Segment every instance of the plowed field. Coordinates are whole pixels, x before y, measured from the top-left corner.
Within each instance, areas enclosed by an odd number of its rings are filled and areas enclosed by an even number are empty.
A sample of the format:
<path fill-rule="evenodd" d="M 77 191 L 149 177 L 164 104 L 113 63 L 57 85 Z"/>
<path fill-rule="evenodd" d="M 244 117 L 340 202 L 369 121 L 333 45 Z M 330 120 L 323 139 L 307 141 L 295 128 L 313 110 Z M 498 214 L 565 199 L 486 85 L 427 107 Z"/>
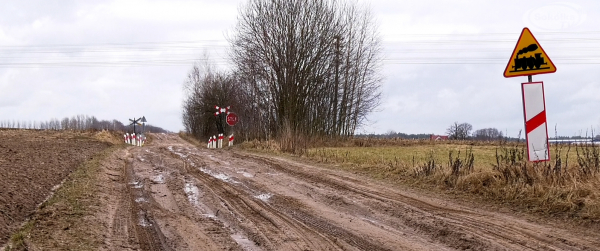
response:
<path fill-rule="evenodd" d="M 92 139 L 91 134 L 71 133 L 47 131 L 13 130 L 0 130 L 0 246 L 7 241 L 10 234 L 21 225 L 25 218 L 34 212 L 37 205 L 43 202 L 62 181 L 84 161 L 103 149 L 107 148 L 108 144 Z"/>

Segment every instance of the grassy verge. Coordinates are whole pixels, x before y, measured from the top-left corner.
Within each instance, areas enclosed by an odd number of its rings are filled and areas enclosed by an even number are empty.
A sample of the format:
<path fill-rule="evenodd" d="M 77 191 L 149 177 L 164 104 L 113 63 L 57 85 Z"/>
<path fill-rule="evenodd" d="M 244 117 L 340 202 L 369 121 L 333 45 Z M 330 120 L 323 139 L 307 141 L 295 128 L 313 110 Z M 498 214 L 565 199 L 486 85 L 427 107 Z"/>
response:
<path fill-rule="evenodd" d="M 112 146 L 95 155 L 80 165 L 74 172 L 69 175 L 60 188 L 56 190 L 52 197 L 40 205 L 36 213 L 26 222 L 22 228 L 12 235 L 5 251 L 20 250 L 97 250 L 103 238 L 92 231 L 98 226 L 88 223 L 89 218 L 100 205 L 95 192 L 99 189 L 98 178 L 102 161 L 115 151 L 126 146 L 121 144 Z"/>

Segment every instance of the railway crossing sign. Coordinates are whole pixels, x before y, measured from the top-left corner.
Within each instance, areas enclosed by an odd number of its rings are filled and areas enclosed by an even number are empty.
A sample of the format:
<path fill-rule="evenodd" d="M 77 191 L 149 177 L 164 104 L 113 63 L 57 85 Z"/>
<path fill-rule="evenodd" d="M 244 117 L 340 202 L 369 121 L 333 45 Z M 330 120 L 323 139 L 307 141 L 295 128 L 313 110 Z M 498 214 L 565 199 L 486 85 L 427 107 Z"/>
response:
<path fill-rule="evenodd" d="M 215 111 L 215 116 L 217 116 L 222 113 L 229 114 L 229 112 L 230 106 L 224 107 L 215 106 L 215 108 L 217 111 L 216 113 Z"/>
<path fill-rule="evenodd" d="M 504 72 L 504 77 L 509 78 L 509 77 L 528 76 L 539 74 L 552 73 L 556 72 L 556 67 L 552 62 L 537 40 L 535 38 L 529 29 L 525 27 L 522 32 Z"/>
<path fill-rule="evenodd" d="M 142 119 L 141 118 L 135 119 L 134 117 L 133 119 L 129 119 L 130 122 L 132 122 L 128 125 L 133 125 L 133 133 L 137 132 L 136 131 L 135 128 L 136 124 L 138 125 L 142 125 L 138 122 Z M 144 118 L 145 120 L 145 117 Z"/>

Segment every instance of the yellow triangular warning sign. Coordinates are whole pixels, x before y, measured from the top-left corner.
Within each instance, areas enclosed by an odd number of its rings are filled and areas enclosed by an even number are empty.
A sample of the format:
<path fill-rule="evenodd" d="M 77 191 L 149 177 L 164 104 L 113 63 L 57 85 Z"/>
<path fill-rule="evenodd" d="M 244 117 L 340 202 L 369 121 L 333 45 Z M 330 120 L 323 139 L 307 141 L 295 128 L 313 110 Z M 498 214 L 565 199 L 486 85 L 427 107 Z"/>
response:
<path fill-rule="evenodd" d="M 556 68 L 539 43 L 532 34 L 528 28 L 524 28 L 517 43 L 515 48 L 504 72 L 505 77 L 511 77 L 532 75 L 556 72 Z"/>

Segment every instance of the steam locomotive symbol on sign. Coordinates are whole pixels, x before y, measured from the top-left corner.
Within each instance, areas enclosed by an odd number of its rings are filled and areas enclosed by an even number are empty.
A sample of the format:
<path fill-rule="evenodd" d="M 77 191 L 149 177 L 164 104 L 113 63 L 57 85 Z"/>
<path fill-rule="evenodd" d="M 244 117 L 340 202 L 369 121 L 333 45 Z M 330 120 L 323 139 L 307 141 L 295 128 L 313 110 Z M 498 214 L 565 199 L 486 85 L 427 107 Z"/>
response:
<path fill-rule="evenodd" d="M 548 69 L 551 67 L 542 67 L 542 65 L 548 65 L 541 53 L 535 53 L 534 56 L 524 57 L 519 58 L 519 55 L 535 51 L 539 48 L 537 44 L 532 44 L 522 49 L 517 53 L 515 58 L 513 59 L 515 64 L 511 67 L 515 69 L 509 72 L 519 72 L 537 70 L 544 69 Z"/>

